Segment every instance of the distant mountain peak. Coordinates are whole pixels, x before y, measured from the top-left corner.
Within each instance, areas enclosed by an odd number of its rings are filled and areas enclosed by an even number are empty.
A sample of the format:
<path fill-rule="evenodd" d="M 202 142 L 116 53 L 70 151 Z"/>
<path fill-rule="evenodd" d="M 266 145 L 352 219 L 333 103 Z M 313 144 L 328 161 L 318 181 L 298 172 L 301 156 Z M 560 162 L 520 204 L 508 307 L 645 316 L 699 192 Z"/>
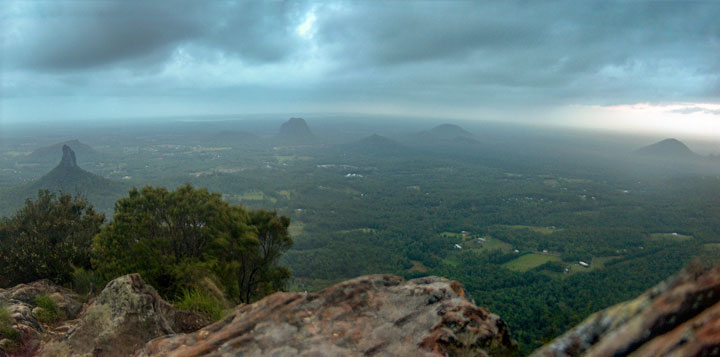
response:
<path fill-rule="evenodd" d="M 668 138 L 637 150 L 636 152 L 640 154 L 647 155 L 669 157 L 687 157 L 698 156 L 682 142 L 674 138 Z"/>
<path fill-rule="evenodd" d="M 74 168 L 78 167 L 77 166 L 76 158 L 75 153 L 68 145 L 63 145 L 62 150 L 63 150 L 63 154 L 59 167 Z"/>
<path fill-rule="evenodd" d="M 475 136 L 466 130 L 459 126 L 454 124 L 445 123 L 436 126 L 428 130 L 417 133 L 416 136 L 422 140 L 439 141 L 443 141 L 454 140 L 459 137 L 471 138 Z"/>
<path fill-rule="evenodd" d="M 278 137 L 285 140 L 302 141 L 310 140 L 315 138 L 315 136 L 311 131 L 304 119 L 300 118 L 293 117 L 288 120 L 281 125 Z"/>
<path fill-rule="evenodd" d="M 472 134 L 461 127 L 457 125 L 453 124 L 445 123 L 446 124 L 441 124 L 429 130 L 432 133 L 441 135 L 464 136 L 473 136 Z"/>
<path fill-rule="evenodd" d="M 61 151 L 65 157 L 65 147 L 69 147 L 72 151 L 74 156 L 75 152 L 82 158 L 81 162 L 94 161 L 100 161 L 103 155 L 97 152 L 92 148 L 76 139 L 63 142 L 40 148 L 34 151 L 22 160 L 26 162 L 41 163 L 45 163 L 49 164 L 57 162 L 57 154 Z M 67 163 L 73 163 L 76 161 L 72 160 Z"/>

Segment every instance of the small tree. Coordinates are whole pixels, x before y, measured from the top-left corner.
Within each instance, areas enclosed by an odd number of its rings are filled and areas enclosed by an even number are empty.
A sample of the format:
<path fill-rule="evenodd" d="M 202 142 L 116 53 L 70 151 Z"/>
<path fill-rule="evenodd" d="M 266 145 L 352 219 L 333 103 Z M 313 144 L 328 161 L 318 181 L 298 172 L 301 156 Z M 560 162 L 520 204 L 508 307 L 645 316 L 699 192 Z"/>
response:
<path fill-rule="evenodd" d="M 0 286 L 7 286 L 34 281 L 40 279 L 49 279 L 59 284 L 65 284 L 72 281 L 72 274 L 75 268 L 90 268 L 91 245 L 93 236 L 98 233 L 105 218 L 103 214 L 96 213 L 86 199 L 64 194 L 58 196 L 45 190 L 39 191 L 37 201 L 27 200 L 24 206 L 13 216 L 0 222 Z"/>
<path fill-rule="evenodd" d="M 252 298 L 263 296 L 282 287 L 289 276 L 288 270 L 277 266 L 278 257 L 293 244 L 287 233 L 289 219 L 270 212 L 260 211 L 247 212 L 243 207 L 230 205 L 221 199 L 219 194 L 185 185 L 172 192 L 164 188 L 146 187 L 140 190 L 133 189 L 128 196 L 116 202 L 114 219 L 95 238 L 93 264 L 105 279 L 111 279 L 126 273 L 139 273 L 166 298 L 177 297 L 197 281 L 210 274 L 212 279 L 223 283 L 227 295 L 235 300 L 248 301 Z"/>
<path fill-rule="evenodd" d="M 278 290 L 283 286 L 278 283 L 284 283 L 289 277 L 289 272 L 286 268 L 277 266 L 280 256 L 291 247 L 293 242 L 288 233 L 289 217 L 279 216 L 273 211 L 258 210 L 250 213 L 250 224 L 254 231 L 257 241 L 251 248 L 237 274 L 237 278 L 244 302 L 250 302 L 254 297 L 267 295 Z"/>

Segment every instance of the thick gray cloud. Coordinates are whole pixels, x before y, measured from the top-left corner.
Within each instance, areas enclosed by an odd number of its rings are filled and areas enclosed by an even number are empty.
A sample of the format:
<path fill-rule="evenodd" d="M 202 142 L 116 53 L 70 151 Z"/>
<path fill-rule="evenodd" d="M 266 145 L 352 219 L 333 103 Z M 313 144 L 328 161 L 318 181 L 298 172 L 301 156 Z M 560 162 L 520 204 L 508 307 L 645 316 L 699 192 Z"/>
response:
<path fill-rule="evenodd" d="M 189 98 L 208 106 L 218 97 L 234 97 L 255 105 L 251 110 L 294 108 L 297 103 L 338 109 L 339 103 L 379 103 L 398 106 L 425 105 L 504 108 L 522 106 L 578 104 L 595 105 L 665 102 L 720 102 L 720 3 L 712 1 L 614 1 L 348 2 L 142 1 L 7 1 L 0 5 L 0 99 L 51 96 L 95 97 L 152 96 Z M 227 107 L 226 113 L 239 108 Z"/>
<path fill-rule="evenodd" d="M 128 67 L 141 67 L 162 64 L 179 45 L 193 43 L 205 46 L 210 50 L 228 51 L 250 61 L 279 61 L 294 49 L 294 43 L 287 40 L 296 6 L 279 3 L 265 3 L 180 0 L 166 1 L 150 1 L 130 0 L 126 1 L 76 1 L 36 2 L 34 8 L 25 9 L 18 15 L 22 21 L 6 25 L 5 31 L 21 31 L 13 41 L 6 39 L 6 62 L 11 66 L 40 71 L 92 70 L 98 67 L 120 63 Z"/>

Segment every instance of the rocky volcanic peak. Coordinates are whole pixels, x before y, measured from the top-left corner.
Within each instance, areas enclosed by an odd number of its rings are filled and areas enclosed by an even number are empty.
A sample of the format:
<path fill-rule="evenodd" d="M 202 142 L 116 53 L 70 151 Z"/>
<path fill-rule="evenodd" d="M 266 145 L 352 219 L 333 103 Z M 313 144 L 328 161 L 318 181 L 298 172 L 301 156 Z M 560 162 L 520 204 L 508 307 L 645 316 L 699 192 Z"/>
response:
<path fill-rule="evenodd" d="M 720 265 L 710 270 L 699 272 L 685 271 L 647 291 L 636 299 L 619 304 L 594 314 L 577 326 L 533 353 L 535 357 L 549 356 L 720 356 Z"/>
<path fill-rule="evenodd" d="M 441 124 L 429 130 L 431 134 L 447 138 L 454 138 L 459 136 L 462 137 L 472 137 L 473 135 L 459 126 L 454 124 Z"/>
<path fill-rule="evenodd" d="M 250 305 L 240 305 L 233 314 L 218 322 L 191 334 L 164 337 L 151 341 L 136 356 L 228 356 L 241 355 L 358 356 L 362 355 L 401 356 L 471 355 L 480 356 L 513 350 L 514 344 L 506 324 L 497 316 L 477 307 L 467 300 L 459 283 L 436 277 L 430 277 L 404 281 L 397 276 L 372 275 L 349 280 L 314 294 L 288 293 L 277 293 Z"/>
<path fill-rule="evenodd" d="M 305 120 L 301 118 L 291 118 L 280 126 L 280 130 L 278 136 L 283 139 L 298 140 L 306 140 L 313 139 L 315 136 L 310 130 Z"/>
<path fill-rule="evenodd" d="M 63 151 L 63 155 L 60 163 L 59 166 L 68 168 L 72 168 L 77 167 L 77 165 L 75 153 L 68 145 L 63 145 L 62 149 Z"/>
<path fill-rule="evenodd" d="M 697 155 L 683 143 L 677 139 L 669 138 L 637 150 L 636 153 L 646 155 L 664 157 L 692 157 Z"/>

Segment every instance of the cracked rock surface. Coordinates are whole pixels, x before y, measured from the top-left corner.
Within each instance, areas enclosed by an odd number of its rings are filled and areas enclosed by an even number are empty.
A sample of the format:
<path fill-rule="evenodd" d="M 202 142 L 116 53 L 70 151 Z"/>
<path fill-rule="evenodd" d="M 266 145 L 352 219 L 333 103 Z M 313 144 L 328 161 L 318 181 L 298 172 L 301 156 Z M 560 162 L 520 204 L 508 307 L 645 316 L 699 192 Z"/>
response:
<path fill-rule="evenodd" d="M 404 281 L 399 277 L 384 275 L 369 275 L 350 280 L 313 294 L 291 293 L 276 293 L 252 304 L 238 306 L 232 314 L 220 321 L 193 333 L 162 337 L 149 342 L 135 355 L 140 356 L 249 356 L 272 355 L 327 356 L 429 356 L 466 354 L 476 356 L 492 355 L 512 350 L 515 345 L 503 320 L 468 301 L 460 284 L 443 278 L 429 277 Z"/>

